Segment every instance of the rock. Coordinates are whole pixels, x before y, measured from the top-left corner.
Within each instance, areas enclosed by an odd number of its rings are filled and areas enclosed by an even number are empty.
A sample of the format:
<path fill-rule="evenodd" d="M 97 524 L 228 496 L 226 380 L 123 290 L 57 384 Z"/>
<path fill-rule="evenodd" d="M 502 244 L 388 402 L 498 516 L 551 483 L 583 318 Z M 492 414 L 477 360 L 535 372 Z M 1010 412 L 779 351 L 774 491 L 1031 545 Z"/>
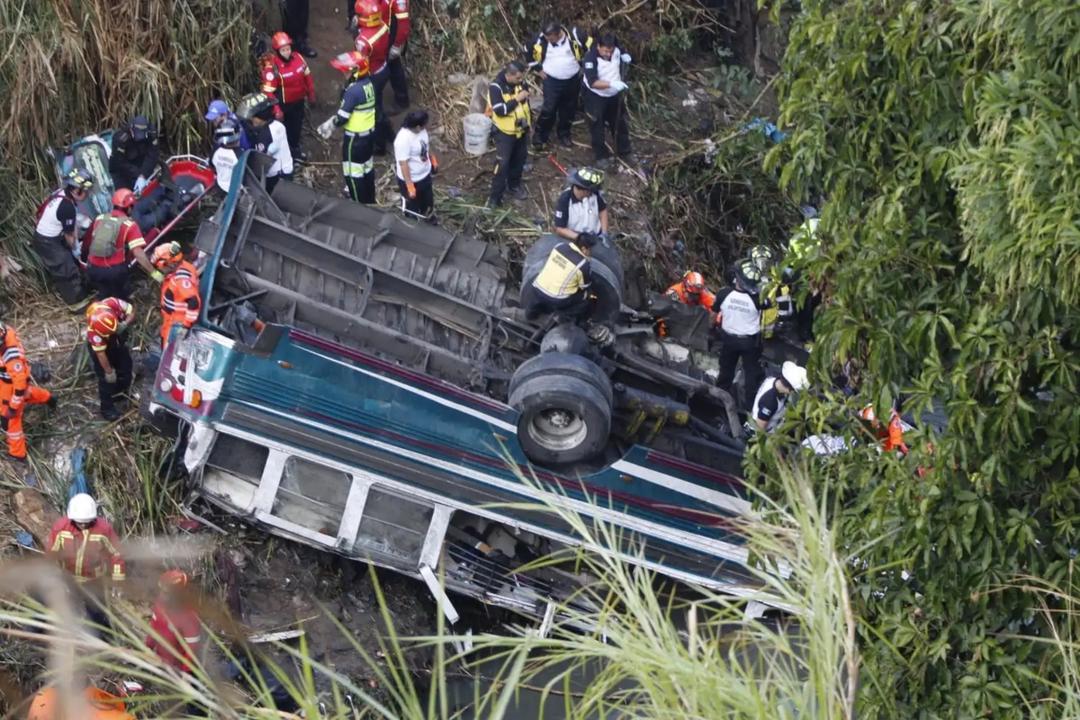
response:
<path fill-rule="evenodd" d="M 15 492 L 12 500 L 17 523 L 29 533 L 41 548 L 47 548 L 48 539 L 52 527 L 59 518 L 60 514 L 39 491 L 31 488 L 24 488 Z"/>

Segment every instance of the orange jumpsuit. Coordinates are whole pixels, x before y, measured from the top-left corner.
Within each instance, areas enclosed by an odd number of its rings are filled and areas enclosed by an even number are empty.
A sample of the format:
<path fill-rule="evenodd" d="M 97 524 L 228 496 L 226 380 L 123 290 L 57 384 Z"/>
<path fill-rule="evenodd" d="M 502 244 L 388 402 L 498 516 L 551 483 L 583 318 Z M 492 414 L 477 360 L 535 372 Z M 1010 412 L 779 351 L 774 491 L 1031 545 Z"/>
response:
<path fill-rule="evenodd" d="M 9 455 L 16 458 L 25 458 L 27 453 L 25 437 L 22 425 L 23 412 L 27 404 L 44 404 L 49 402 L 52 396 L 48 390 L 30 383 L 30 367 L 21 343 L 13 328 L 7 327 L 0 341 L 0 427 L 6 435 Z"/>
<path fill-rule="evenodd" d="M 191 328 L 198 319 L 201 306 L 197 270 L 191 263 L 184 261 L 163 280 L 161 291 L 160 310 L 162 318 L 161 339 L 164 348 L 174 323 L 186 328 Z"/>

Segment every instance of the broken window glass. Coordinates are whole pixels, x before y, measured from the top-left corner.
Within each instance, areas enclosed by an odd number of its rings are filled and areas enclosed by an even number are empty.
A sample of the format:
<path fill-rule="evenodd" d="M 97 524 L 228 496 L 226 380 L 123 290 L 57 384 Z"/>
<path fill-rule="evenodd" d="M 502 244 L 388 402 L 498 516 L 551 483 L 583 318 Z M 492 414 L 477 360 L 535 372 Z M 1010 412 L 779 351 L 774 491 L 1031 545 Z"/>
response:
<path fill-rule="evenodd" d="M 418 563 L 425 538 L 433 513 L 433 507 L 394 495 L 373 486 L 369 491 L 357 537 L 353 549 L 354 553 L 363 556 L 371 552 L 379 553 L 406 562 L 413 568 Z"/>
<path fill-rule="evenodd" d="M 273 515 L 306 528 L 336 538 L 351 486 L 351 478 L 347 473 L 296 457 L 289 457 L 286 461 L 272 511 Z"/>

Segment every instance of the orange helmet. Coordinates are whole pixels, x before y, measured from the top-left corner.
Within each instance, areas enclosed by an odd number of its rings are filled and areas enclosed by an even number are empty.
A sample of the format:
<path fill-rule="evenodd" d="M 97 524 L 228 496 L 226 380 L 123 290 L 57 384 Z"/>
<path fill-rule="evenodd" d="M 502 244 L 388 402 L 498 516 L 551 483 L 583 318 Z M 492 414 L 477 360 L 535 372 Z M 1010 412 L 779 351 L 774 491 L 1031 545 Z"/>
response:
<path fill-rule="evenodd" d="M 136 201 L 134 193 L 130 189 L 124 188 L 115 191 L 112 197 L 112 203 L 115 209 L 127 210 L 133 207 Z"/>
<path fill-rule="evenodd" d="M 383 13 L 378 0 L 356 0 L 355 9 L 358 22 L 361 27 L 377 27 L 383 23 Z"/>
<path fill-rule="evenodd" d="M 287 46 L 291 46 L 293 42 L 290 36 L 284 32 L 277 32 L 272 35 L 271 42 L 273 50 L 278 51 Z"/>
<path fill-rule="evenodd" d="M 186 587 L 189 581 L 189 576 L 184 571 L 177 569 L 169 569 L 160 576 L 158 584 L 161 590 L 174 590 Z"/>
<path fill-rule="evenodd" d="M 161 245 L 154 249 L 151 260 L 152 264 L 159 269 L 175 264 L 180 263 L 184 258 L 180 244 L 174 241 L 166 244 Z"/>
<path fill-rule="evenodd" d="M 699 272 L 693 271 L 687 271 L 684 275 L 682 281 L 684 288 L 691 293 L 699 293 L 703 292 L 705 285 L 703 276 Z"/>
<path fill-rule="evenodd" d="M 350 73 L 362 76 L 369 74 L 370 66 L 368 59 L 368 55 L 358 50 L 354 50 L 339 55 L 330 61 L 330 65 L 341 72 L 348 74 Z"/>

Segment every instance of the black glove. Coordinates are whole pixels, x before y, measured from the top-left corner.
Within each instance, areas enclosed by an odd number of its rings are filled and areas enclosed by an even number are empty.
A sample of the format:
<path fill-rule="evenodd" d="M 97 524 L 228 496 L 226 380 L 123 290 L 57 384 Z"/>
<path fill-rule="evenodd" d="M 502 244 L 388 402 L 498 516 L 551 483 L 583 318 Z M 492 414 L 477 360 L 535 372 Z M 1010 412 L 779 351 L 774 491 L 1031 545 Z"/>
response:
<path fill-rule="evenodd" d="M 592 233 L 583 232 L 578 234 L 576 241 L 579 244 L 587 247 L 591 247 L 599 242 L 599 237 Z"/>

